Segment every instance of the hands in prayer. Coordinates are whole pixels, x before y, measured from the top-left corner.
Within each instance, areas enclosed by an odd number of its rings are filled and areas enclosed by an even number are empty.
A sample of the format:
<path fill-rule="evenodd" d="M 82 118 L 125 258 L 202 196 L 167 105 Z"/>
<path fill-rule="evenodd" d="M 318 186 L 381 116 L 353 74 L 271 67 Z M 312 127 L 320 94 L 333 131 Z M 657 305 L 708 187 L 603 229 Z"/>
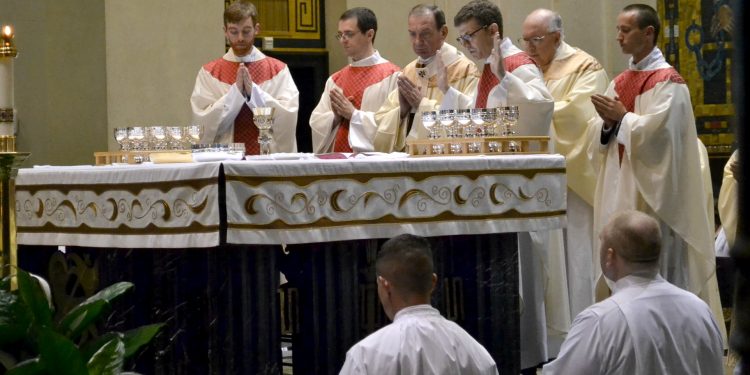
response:
<path fill-rule="evenodd" d="M 249 100 L 252 92 L 252 78 L 249 71 L 244 63 L 240 63 L 237 73 L 236 83 L 237 87 L 242 94 Z"/>
<path fill-rule="evenodd" d="M 346 97 L 340 89 L 335 88 L 329 92 L 330 96 L 331 107 L 334 114 L 334 123 L 339 123 L 343 119 L 350 120 L 355 110 L 356 109 L 352 103 L 355 97 Z"/>
<path fill-rule="evenodd" d="M 406 77 L 400 74 L 397 80 L 399 94 L 400 114 L 401 118 L 405 118 L 410 111 L 419 107 L 419 105 L 423 97 L 420 87 L 415 84 Z"/>
<path fill-rule="evenodd" d="M 442 91 L 443 94 L 447 93 L 450 87 L 448 80 L 448 73 L 447 68 L 444 63 L 442 58 L 442 54 L 441 50 L 437 50 L 436 57 L 435 55 L 436 62 L 435 60 L 437 71 L 437 76 L 436 74 L 438 88 Z"/>
<path fill-rule="evenodd" d="M 602 95 L 596 94 L 591 96 L 591 100 L 597 112 L 604 122 L 604 129 L 609 130 L 613 126 L 620 122 L 621 120 L 627 112 L 627 110 L 617 97 L 612 98 Z"/>
<path fill-rule="evenodd" d="M 502 39 L 498 31 L 493 37 L 493 45 L 494 47 L 489 57 L 488 58 L 492 72 L 494 73 L 499 80 L 503 79 L 506 73 L 501 47 Z"/>

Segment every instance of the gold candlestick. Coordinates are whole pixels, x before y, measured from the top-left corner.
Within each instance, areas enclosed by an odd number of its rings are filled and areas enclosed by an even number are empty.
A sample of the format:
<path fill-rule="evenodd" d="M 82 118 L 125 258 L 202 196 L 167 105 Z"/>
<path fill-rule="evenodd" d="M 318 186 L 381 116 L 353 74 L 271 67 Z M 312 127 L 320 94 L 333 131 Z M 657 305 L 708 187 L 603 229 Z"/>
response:
<path fill-rule="evenodd" d="M 19 167 L 28 157 L 31 153 L 15 152 L 15 121 L 13 83 L 13 61 L 17 56 L 17 50 L 13 42 L 14 34 L 12 26 L 5 25 L 0 30 L 0 228 L 0 276 L 14 275 L 17 264 L 17 250 L 15 210 L 16 206 L 15 195 L 15 179 Z"/>
<path fill-rule="evenodd" d="M 0 275 L 4 277 L 10 274 L 14 276 L 17 263 L 17 253 L 16 230 L 15 209 L 16 205 L 15 198 L 15 178 L 18 172 L 18 168 L 28 157 L 31 153 L 9 152 L 0 152 L 0 226 L 2 227 L 0 233 L 0 249 L 1 253 L 0 262 Z"/>

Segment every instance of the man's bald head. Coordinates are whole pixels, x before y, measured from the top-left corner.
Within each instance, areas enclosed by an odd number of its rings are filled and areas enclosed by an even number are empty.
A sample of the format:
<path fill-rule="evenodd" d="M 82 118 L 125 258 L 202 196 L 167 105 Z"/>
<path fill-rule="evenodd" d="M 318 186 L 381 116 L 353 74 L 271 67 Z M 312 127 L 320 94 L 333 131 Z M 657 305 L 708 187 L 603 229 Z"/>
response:
<path fill-rule="evenodd" d="M 375 265 L 377 275 L 382 277 L 388 281 L 396 291 L 406 297 L 411 296 L 430 296 L 433 286 L 433 262 L 431 249 L 428 241 L 421 237 L 409 234 L 403 234 L 386 241 L 378 252 Z"/>
<path fill-rule="evenodd" d="M 562 19 L 559 13 L 553 11 L 548 9 L 543 8 L 539 8 L 531 12 L 525 19 L 524 23 L 529 22 L 545 26 L 547 32 L 551 32 L 560 31 L 562 34 Z"/>
<path fill-rule="evenodd" d="M 563 37 L 562 24 L 562 17 L 557 13 L 548 9 L 537 9 L 528 15 L 522 25 L 522 41 L 521 46 L 537 64 L 545 71 L 547 66 L 552 62 Z"/>
<path fill-rule="evenodd" d="M 661 248 L 661 233 L 658 222 L 650 216 L 644 213 L 636 211 L 626 211 L 618 214 L 607 224 L 602 232 L 602 248 L 613 248 L 618 256 L 631 265 L 646 268 L 658 264 Z"/>

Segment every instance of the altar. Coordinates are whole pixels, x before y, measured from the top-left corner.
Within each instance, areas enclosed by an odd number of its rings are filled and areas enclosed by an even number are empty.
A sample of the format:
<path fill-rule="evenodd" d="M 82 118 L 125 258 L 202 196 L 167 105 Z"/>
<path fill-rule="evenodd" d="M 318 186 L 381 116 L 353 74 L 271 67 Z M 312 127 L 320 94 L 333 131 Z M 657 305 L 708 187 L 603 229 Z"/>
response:
<path fill-rule="evenodd" d="M 136 371 L 155 374 L 212 373 L 280 373 L 283 360 L 281 338 L 292 344 L 294 373 L 338 373 L 348 347 L 388 322 L 377 301 L 374 268 L 375 253 L 383 240 L 405 232 L 430 237 L 439 281 L 432 302 L 444 316 L 460 324 L 490 351 L 503 373 L 519 373 L 517 232 L 550 230 L 565 226 L 566 188 L 564 157 L 557 155 L 483 156 L 412 158 L 362 154 L 350 159 L 254 160 L 201 163 L 90 167 L 42 167 L 20 170 L 16 183 L 16 214 L 20 266 L 48 278 L 58 299 L 80 297 L 71 285 L 86 284 L 85 293 L 124 279 L 135 283 L 135 292 L 116 305 L 112 322 L 126 328 L 153 322 L 166 322 L 163 332 L 136 361 Z M 280 286 L 280 270 L 288 281 Z"/>

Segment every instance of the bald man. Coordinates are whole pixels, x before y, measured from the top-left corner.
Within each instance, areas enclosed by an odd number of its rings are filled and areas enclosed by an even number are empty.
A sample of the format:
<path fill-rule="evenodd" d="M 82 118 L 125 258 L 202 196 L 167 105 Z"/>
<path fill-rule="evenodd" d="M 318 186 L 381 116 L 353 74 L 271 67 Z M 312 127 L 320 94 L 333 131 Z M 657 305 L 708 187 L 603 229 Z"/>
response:
<path fill-rule="evenodd" d="M 430 305 L 430 298 L 438 277 L 433 271 L 433 259 L 429 243 L 424 238 L 404 233 L 384 243 L 376 259 L 377 288 L 380 301 L 386 314 L 393 322 L 370 335 L 355 345 L 347 352 L 346 361 L 339 374 L 498 374 L 496 364 L 486 349 L 455 323 L 442 317 L 438 311 Z"/>
<path fill-rule="evenodd" d="M 696 375 L 723 374 L 723 347 L 721 333 L 708 305 L 693 294 L 671 284 L 659 276 L 659 261 L 661 249 L 661 233 L 659 223 L 651 217 L 639 211 L 624 211 L 614 216 L 601 232 L 600 262 L 602 270 L 613 290 L 611 297 L 588 308 L 577 316 L 556 360 L 543 367 L 543 374 L 677 374 Z"/>
<path fill-rule="evenodd" d="M 522 37 L 519 42 L 531 58 L 542 70 L 545 83 L 554 99 L 554 110 L 552 120 L 551 135 L 555 150 L 566 157 L 568 192 L 567 196 L 568 226 L 566 230 L 566 253 L 563 262 L 567 271 L 567 280 L 571 318 L 594 302 L 595 269 L 593 251 L 593 208 L 596 174 L 586 153 L 595 127 L 589 124 L 589 119 L 598 116 L 590 99 L 593 94 L 604 94 L 609 80 L 601 64 L 591 55 L 565 43 L 562 19 L 559 14 L 547 9 L 537 9 L 528 15 L 522 26 Z"/>

